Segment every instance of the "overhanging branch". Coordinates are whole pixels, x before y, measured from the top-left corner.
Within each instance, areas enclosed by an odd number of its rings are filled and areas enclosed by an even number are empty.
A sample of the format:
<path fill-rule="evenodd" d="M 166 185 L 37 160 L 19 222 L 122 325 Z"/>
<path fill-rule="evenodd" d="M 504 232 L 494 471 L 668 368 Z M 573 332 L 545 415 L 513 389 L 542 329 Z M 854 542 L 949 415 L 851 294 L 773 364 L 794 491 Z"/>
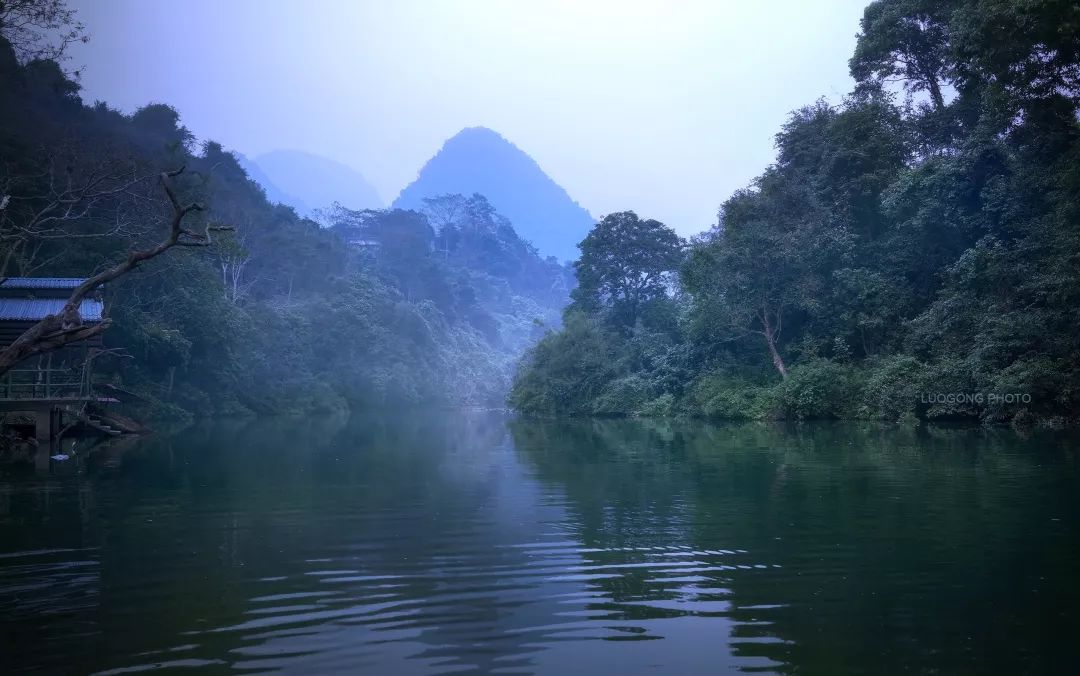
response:
<path fill-rule="evenodd" d="M 172 185 L 172 179 L 183 173 L 185 167 L 160 173 L 160 181 L 173 209 L 166 238 L 148 249 L 130 251 L 123 261 L 88 278 L 75 288 L 59 314 L 46 316 L 0 352 L 0 374 L 4 373 L 23 360 L 36 355 L 57 350 L 69 344 L 83 341 L 101 334 L 109 327 L 111 321 L 106 319 L 94 324 L 83 324 L 79 310 L 82 301 L 98 288 L 128 273 L 143 263 L 156 257 L 177 246 L 208 246 L 212 243 L 211 232 L 232 230 L 230 226 L 208 225 L 201 234 L 183 226 L 184 218 L 194 212 L 204 211 L 204 207 L 196 201 L 183 206 Z"/>

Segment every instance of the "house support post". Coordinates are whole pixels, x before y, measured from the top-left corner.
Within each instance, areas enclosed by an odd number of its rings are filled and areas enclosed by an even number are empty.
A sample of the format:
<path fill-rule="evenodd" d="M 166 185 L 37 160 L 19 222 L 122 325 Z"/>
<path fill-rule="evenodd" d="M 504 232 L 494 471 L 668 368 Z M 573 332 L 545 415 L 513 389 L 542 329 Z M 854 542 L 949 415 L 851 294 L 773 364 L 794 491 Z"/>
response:
<path fill-rule="evenodd" d="M 51 437 L 51 422 L 49 414 L 49 409 L 41 407 L 34 410 L 35 430 L 35 439 L 40 442 L 45 441 L 49 441 Z"/>

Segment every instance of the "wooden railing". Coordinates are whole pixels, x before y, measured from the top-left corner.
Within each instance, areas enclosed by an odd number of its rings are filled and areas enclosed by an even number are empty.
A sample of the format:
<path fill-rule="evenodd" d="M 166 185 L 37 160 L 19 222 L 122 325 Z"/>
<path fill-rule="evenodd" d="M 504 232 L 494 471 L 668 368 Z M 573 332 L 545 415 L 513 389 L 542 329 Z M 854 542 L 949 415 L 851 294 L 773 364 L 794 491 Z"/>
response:
<path fill-rule="evenodd" d="M 65 400 L 86 399 L 90 397 L 90 387 L 89 370 L 81 368 L 72 369 L 27 368 L 23 369 L 12 369 L 0 377 L 0 401 L 41 400 Z"/>

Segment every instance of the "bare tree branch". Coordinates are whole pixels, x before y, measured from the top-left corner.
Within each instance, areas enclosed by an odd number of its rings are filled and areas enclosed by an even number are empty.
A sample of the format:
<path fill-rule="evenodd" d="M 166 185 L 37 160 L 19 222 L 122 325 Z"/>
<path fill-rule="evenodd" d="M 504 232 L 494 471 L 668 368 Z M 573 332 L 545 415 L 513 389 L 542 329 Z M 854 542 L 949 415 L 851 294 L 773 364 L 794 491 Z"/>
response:
<path fill-rule="evenodd" d="M 173 209 L 167 236 L 157 244 L 147 249 L 130 251 L 124 260 L 88 278 L 73 291 L 59 314 L 46 316 L 0 352 L 0 376 L 24 359 L 98 336 L 108 328 L 111 322 L 106 318 L 95 324 L 84 324 L 79 313 L 80 304 L 96 289 L 130 272 L 143 263 L 156 257 L 175 247 L 204 247 L 212 244 L 211 233 L 233 229 L 227 226 L 208 225 L 201 234 L 183 226 L 184 218 L 194 212 L 202 211 L 204 207 L 196 201 L 182 206 L 172 185 L 172 179 L 185 171 L 181 169 L 161 173 L 160 180 Z"/>
<path fill-rule="evenodd" d="M 46 59 L 59 62 L 67 59 L 66 50 L 72 43 L 88 41 L 84 25 L 76 19 L 76 10 L 68 8 L 65 0 L 0 0 L 0 34 L 10 42 L 18 59 L 24 63 L 37 59 Z"/>

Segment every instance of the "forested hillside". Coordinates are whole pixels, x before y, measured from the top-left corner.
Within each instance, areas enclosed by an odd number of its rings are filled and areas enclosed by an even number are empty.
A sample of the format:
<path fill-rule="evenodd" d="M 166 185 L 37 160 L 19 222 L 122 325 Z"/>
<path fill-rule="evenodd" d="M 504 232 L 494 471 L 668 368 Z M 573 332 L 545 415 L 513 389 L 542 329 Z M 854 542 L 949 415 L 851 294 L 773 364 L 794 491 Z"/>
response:
<path fill-rule="evenodd" d="M 143 396 L 151 413 L 183 416 L 287 413 L 390 404 L 502 403 L 516 358 L 545 322 L 556 324 L 573 278 L 569 270 L 540 258 L 480 196 L 443 196 L 412 211 L 337 212 L 337 226 L 327 228 L 299 216 L 292 208 L 270 203 L 231 153 L 215 142 L 196 143 L 172 107 L 152 103 L 127 116 L 100 104 L 85 105 L 76 84 L 55 62 L 0 43 L 0 276 L 85 276 L 123 259 L 132 250 L 160 240 L 168 230 L 169 203 L 158 176 L 184 166 L 173 187 L 184 202 L 195 201 L 206 208 L 190 212 L 189 227 L 199 231 L 212 222 L 230 227 L 209 247 L 174 249 L 140 266 L 104 289 L 112 324 L 104 336 L 108 351 L 97 358 L 97 377 Z"/>
<path fill-rule="evenodd" d="M 867 6 L 850 68 L 858 86 L 837 106 L 820 101 L 796 111 L 776 136 L 777 161 L 749 186 L 723 203 L 715 229 L 687 244 L 659 225 L 624 213 L 603 221 L 583 244 L 577 270 L 582 285 L 567 313 L 565 329 L 544 338 L 517 379 L 511 399 L 521 411 L 546 414 L 697 414 L 733 418 L 950 418 L 1065 424 L 1080 416 L 1080 10 L 1073 1 L 1010 2 L 879 0 Z"/>

